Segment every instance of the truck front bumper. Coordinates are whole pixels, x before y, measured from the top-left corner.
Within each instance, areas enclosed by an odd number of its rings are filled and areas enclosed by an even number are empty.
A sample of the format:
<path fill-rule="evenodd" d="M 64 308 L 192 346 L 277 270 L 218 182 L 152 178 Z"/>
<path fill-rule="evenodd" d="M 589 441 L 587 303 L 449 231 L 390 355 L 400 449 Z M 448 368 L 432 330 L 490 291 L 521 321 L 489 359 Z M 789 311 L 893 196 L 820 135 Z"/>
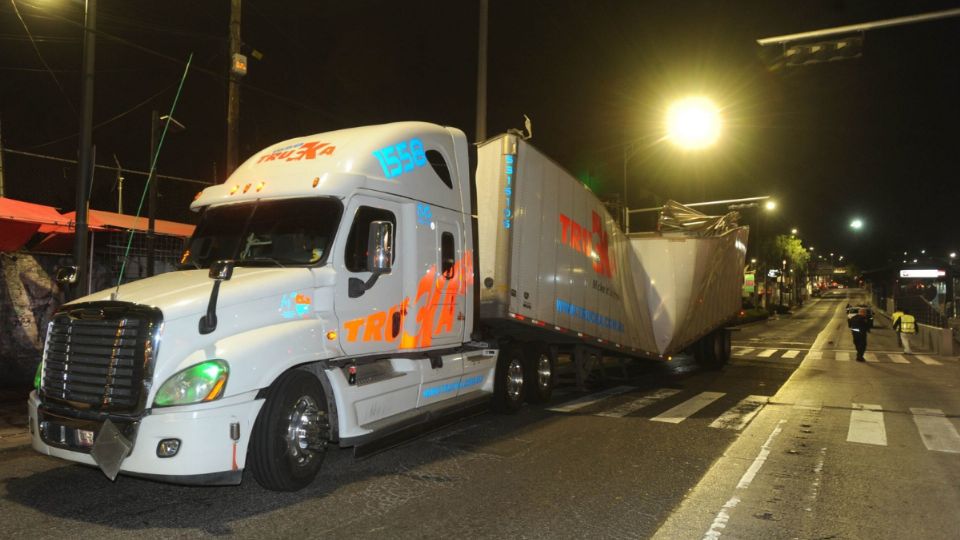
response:
<path fill-rule="evenodd" d="M 120 464 L 120 473 L 183 484 L 202 484 L 209 485 L 238 484 L 241 478 L 251 431 L 263 400 L 254 399 L 255 392 L 214 403 L 154 409 L 137 421 L 119 425 L 119 430 L 133 444 L 129 454 Z M 30 428 L 33 448 L 40 453 L 74 462 L 98 466 L 90 451 L 90 443 L 98 434 L 103 422 L 75 419 L 61 412 L 46 410 L 39 401 L 36 392 L 32 392 L 29 401 Z M 158 457 L 158 447 L 161 441 L 179 439 L 179 448 L 175 455 L 168 457 Z M 233 428 L 233 424 L 239 425 L 239 433 Z"/>

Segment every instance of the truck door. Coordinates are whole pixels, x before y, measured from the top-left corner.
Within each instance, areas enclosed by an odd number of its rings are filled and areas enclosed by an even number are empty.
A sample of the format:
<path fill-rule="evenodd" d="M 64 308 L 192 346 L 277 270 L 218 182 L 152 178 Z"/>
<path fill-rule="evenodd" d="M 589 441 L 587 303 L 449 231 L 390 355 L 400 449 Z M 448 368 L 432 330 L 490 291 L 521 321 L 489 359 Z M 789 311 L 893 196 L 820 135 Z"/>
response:
<path fill-rule="evenodd" d="M 402 304 L 404 269 L 404 257 L 413 256 L 399 247 L 405 241 L 404 218 L 401 204 L 391 201 L 362 195 L 352 198 L 344 214 L 344 229 L 340 234 L 346 238 L 337 267 L 338 275 L 345 277 L 337 282 L 335 297 L 335 307 L 341 328 L 341 345 L 347 355 L 356 356 L 394 351 L 398 348 L 403 325 L 404 311 Z M 384 220 L 393 224 L 393 259 L 391 271 L 380 275 L 374 285 L 357 296 L 351 297 L 349 283 L 352 278 L 367 282 L 372 275 L 367 266 L 368 235 L 371 223 Z"/>

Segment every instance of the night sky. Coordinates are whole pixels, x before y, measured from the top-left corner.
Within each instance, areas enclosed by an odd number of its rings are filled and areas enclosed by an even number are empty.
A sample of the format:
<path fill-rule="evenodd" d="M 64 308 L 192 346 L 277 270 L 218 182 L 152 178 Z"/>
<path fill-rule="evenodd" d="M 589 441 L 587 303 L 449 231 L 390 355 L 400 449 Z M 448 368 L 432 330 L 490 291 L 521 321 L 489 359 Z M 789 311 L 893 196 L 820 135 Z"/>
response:
<path fill-rule="evenodd" d="M 943 256 L 960 248 L 956 215 L 960 161 L 960 18 L 868 32 L 860 59 L 772 70 L 761 58 L 757 38 L 960 7 L 958 1 L 812 0 L 804 2 L 754 1 L 490 1 L 488 136 L 523 125 L 523 113 L 533 119 L 533 143 L 606 198 L 622 192 L 624 145 L 640 148 L 628 164 L 628 204 L 644 208 L 671 198 L 686 202 L 773 194 L 780 206 L 762 222 L 764 236 L 798 227 L 805 244 L 822 253 L 842 253 L 865 269 L 901 259 L 903 251 Z M 245 52 L 260 50 L 263 60 L 250 59 L 249 75 L 243 80 L 241 112 L 241 159 L 281 139 L 353 126 L 404 120 L 424 120 L 458 127 L 475 138 L 478 1 L 345 2 L 243 0 L 242 31 Z M 229 0 L 99 0 L 94 129 L 98 164 L 147 169 L 151 108 L 167 114 L 189 53 L 195 55 L 175 116 L 188 131 L 168 137 L 160 158 L 159 172 L 209 182 L 224 180 Z M 75 159 L 79 127 L 82 3 L 69 0 L 16 0 L 23 24 L 10 1 L 0 2 L 0 115 L 4 148 Z M 660 139 L 663 110 L 672 99 L 690 94 L 706 94 L 721 106 L 727 123 L 720 143 L 705 152 L 683 153 Z M 5 153 L 6 196 L 73 211 L 76 180 L 75 166 Z M 187 206 L 201 184 L 166 179 L 161 182 L 161 218 L 193 222 Z M 96 173 L 91 208 L 116 211 L 115 173 L 101 170 Z M 145 178 L 128 173 L 124 193 L 125 213 L 135 211 Z M 847 225 L 856 216 L 866 221 L 858 234 Z M 745 223 L 756 223 L 756 210 L 746 210 Z M 31 45 L 24 23 L 53 77 Z"/>

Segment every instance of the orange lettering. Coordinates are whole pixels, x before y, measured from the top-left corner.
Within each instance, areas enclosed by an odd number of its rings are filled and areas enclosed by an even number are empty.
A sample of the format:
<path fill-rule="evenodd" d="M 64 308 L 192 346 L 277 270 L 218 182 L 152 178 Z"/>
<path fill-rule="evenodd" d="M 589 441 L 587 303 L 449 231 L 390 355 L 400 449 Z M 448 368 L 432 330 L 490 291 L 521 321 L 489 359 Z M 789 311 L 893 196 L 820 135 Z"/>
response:
<path fill-rule="evenodd" d="M 363 339 L 364 342 L 373 341 L 384 341 L 383 328 L 386 322 L 386 312 L 381 311 L 371 314 L 367 319 Z"/>
<path fill-rule="evenodd" d="M 363 318 L 357 319 L 344 323 L 344 326 L 347 330 L 347 341 L 356 341 L 358 334 L 360 329 L 363 324 Z"/>

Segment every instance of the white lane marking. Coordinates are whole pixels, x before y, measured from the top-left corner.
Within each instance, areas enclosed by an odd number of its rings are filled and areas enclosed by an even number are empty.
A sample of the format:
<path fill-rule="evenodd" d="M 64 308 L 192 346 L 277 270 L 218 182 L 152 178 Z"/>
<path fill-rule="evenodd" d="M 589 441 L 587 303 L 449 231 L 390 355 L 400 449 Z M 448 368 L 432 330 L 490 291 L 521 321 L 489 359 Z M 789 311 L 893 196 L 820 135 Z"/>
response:
<path fill-rule="evenodd" d="M 874 445 L 887 446 L 887 441 L 882 406 L 873 404 L 864 404 L 852 403 L 852 408 L 848 432 L 847 441 Z"/>
<path fill-rule="evenodd" d="M 838 361 L 850 361 L 850 355 L 848 352 L 844 351 L 836 351 L 835 355 L 835 359 Z"/>
<path fill-rule="evenodd" d="M 777 352 L 777 349 L 767 349 L 758 354 L 758 357 L 766 358 L 770 357 Z"/>
<path fill-rule="evenodd" d="M 818 351 L 810 351 L 806 356 L 806 358 L 811 359 L 818 360 L 823 358 L 823 351 L 816 350 Z"/>
<path fill-rule="evenodd" d="M 797 357 L 801 351 L 797 350 L 789 350 L 783 354 L 782 357 L 784 358 L 791 359 Z"/>
<path fill-rule="evenodd" d="M 546 410 L 557 412 L 569 412 L 592 405 L 609 397 L 631 391 L 636 389 L 636 387 L 628 386 L 619 386 L 613 388 L 585 396 L 559 406 L 549 408 Z"/>
<path fill-rule="evenodd" d="M 747 489 L 765 462 L 771 450 L 770 450 L 773 440 L 782 430 L 782 426 L 787 420 L 781 419 L 761 448 L 760 452 L 751 465 L 741 478 L 735 489 Z M 703 540 L 715 540 L 720 538 L 722 530 L 726 528 L 730 518 L 728 510 L 731 510 L 739 504 L 740 498 L 735 495 L 722 506 L 710 528 L 704 533 Z"/>
<path fill-rule="evenodd" d="M 867 362 L 874 363 L 879 363 L 879 360 L 876 354 L 868 352 L 864 354 L 864 358 Z"/>
<path fill-rule="evenodd" d="M 909 408 L 924 444 L 928 450 L 953 453 L 960 453 L 960 435 L 941 409 Z"/>
<path fill-rule="evenodd" d="M 651 419 L 653 421 L 671 423 L 679 423 L 715 401 L 726 394 L 722 392 L 703 392 L 695 396 L 663 413 Z"/>
<path fill-rule="evenodd" d="M 901 354 L 892 353 L 888 353 L 887 355 L 893 363 L 904 364 L 910 364 L 910 362 Z"/>
<path fill-rule="evenodd" d="M 761 409 L 769 400 L 769 396 L 751 395 L 742 400 L 735 406 L 727 411 L 708 426 L 720 429 L 728 429 L 737 431 L 741 430 L 758 414 Z"/>
<path fill-rule="evenodd" d="M 915 355 L 915 357 L 922 362 L 927 365 L 943 365 L 942 363 L 936 360 L 929 356 L 925 355 Z"/>
<path fill-rule="evenodd" d="M 736 347 L 734 350 L 734 355 L 737 356 L 745 356 L 757 349 L 753 348 L 745 347 Z"/>
<path fill-rule="evenodd" d="M 650 405 L 660 400 L 676 394 L 681 391 L 677 389 L 660 389 L 649 395 L 641 397 L 605 411 L 597 413 L 594 416 L 615 417 L 622 417 L 632 413 Z"/>

